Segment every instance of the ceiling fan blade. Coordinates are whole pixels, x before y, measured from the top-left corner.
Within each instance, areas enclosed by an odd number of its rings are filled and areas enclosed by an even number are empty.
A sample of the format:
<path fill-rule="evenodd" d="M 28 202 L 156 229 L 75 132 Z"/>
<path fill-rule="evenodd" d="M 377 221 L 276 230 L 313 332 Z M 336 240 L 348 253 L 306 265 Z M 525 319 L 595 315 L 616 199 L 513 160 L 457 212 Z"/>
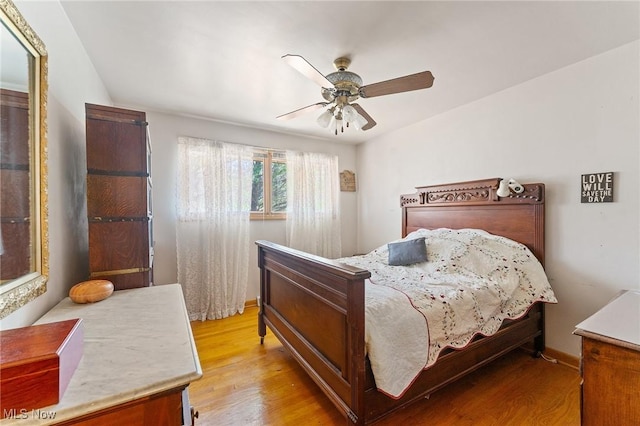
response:
<path fill-rule="evenodd" d="M 364 131 L 365 131 L 373 127 L 377 124 L 373 118 L 358 104 L 356 103 L 350 104 L 355 108 L 358 113 L 359 114 L 367 120 L 367 124 L 366 124 L 360 128 Z"/>
<path fill-rule="evenodd" d="M 309 112 L 325 107 L 329 103 L 323 102 L 313 104 L 293 111 L 276 117 L 277 119 L 284 120 L 288 120 L 292 119 Z"/>
<path fill-rule="evenodd" d="M 433 84 L 434 78 L 430 70 L 381 82 L 363 86 L 359 90 L 359 96 L 363 98 L 367 98 L 404 92 L 422 89 L 431 87 Z"/>
<path fill-rule="evenodd" d="M 322 87 L 328 88 L 332 88 L 333 84 L 321 73 L 300 55 L 286 54 L 282 58 L 285 62 L 305 76 L 315 82 Z"/>

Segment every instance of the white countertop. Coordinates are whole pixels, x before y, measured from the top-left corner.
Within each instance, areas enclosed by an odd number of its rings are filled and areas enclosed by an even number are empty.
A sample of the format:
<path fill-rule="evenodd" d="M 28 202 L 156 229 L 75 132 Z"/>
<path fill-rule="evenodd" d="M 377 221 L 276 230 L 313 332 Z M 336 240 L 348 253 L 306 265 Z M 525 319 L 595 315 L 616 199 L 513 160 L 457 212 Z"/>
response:
<path fill-rule="evenodd" d="M 627 343 L 634 346 L 640 346 L 640 291 L 636 290 L 629 290 L 622 293 L 597 312 L 577 325 L 575 334 L 597 338 L 599 336 Z"/>
<path fill-rule="evenodd" d="M 90 304 L 76 304 L 67 297 L 35 323 L 40 324 L 82 317 L 84 329 L 83 356 L 60 402 L 56 405 L 41 408 L 39 412 L 55 412 L 55 419 L 39 419 L 29 410 L 29 424 L 43 425 L 68 419 L 140 398 L 149 395 L 187 385 L 203 376 L 190 326 L 180 284 L 171 284 L 115 292 L 105 300 Z M 1 425 L 26 425 L 24 418 L 0 420 Z"/>

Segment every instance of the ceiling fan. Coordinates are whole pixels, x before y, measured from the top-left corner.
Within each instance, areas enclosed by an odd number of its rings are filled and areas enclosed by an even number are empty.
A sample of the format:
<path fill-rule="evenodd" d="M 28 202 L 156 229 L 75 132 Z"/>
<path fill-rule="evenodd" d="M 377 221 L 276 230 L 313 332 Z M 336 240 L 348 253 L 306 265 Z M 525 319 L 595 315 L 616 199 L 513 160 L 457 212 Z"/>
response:
<path fill-rule="evenodd" d="M 344 126 L 353 125 L 356 129 L 365 131 L 373 127 L 377 124 L 373 119 L 358 103 L 353 103 L 359 98 L 367 98 L 410 91 L 428 88 L 433 85 L 434 77 L 430 71 L 425 71 L 397 78 L 363 86 L 363 80 L 359 75 L 347 70 L 350 64 L 351 60 L 345 57 L 337 58 L 333 64 L 337 71 L 325 76 L 321 73 L 300 55 L 287 54 L 282 57 L 284 61 L 305 76 L 321 86 L 321 93 L 326 102 L 319 102 L 279 116 L 276 119 L 287 120 L 295 118 L 305 113 L 323 108 L 327 109 L 318 117 L 317 121 L 320 126 L 327 128 L 330 124 L 337 136 L 339 128 L 344 133 Z"/>

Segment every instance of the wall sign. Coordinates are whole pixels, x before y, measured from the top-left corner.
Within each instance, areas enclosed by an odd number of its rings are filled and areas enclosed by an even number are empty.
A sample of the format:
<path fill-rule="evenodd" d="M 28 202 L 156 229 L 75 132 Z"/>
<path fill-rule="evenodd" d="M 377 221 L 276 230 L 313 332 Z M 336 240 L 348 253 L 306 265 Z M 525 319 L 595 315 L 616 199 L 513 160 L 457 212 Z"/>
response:
<path fill-rule="evenodd" d="M 612 172 L 603 173 L 583 174 L 581 178 L 581 203 L 592 203 L 613 202 L 613 193 L 614 173 Z"/>
<path fill-rule="evenodd" d="M 345 170 L 340 173 L 340 190 L 348 192 L 356 192 L 356 180 L 355 173 L 349 170 Z"/>

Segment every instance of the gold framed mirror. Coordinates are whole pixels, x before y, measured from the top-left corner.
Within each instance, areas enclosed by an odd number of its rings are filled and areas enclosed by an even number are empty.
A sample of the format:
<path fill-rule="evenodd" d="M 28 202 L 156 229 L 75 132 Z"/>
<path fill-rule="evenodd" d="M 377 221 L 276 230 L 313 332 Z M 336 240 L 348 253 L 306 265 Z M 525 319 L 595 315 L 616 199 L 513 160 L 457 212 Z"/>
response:
<path fill-rule="evenodd" d="M 43 43 L 10 0 L 0 0 L 0 119 L 0 234 L 0 319 L 8 315 L 45 292 L 49 272 L 47 172 L 47 52 Z"/>

